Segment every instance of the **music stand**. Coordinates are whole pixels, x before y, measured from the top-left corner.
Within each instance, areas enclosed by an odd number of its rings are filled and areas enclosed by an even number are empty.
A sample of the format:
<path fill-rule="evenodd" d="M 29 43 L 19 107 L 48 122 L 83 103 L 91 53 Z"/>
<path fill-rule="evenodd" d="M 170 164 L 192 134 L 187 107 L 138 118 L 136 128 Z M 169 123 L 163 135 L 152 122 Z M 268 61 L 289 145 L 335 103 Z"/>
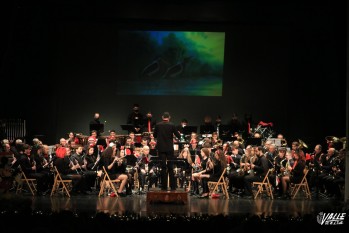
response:
<path fill-rule="evenodd" d="M 198 133 L 197 132 L 198 127 L 196 126 L 185 126 L 183 130 L 183 134 L 186 135 L 191 135 L 192 132 Z"/>
<path fill-rule="evenodd" d="M 215 130 L 213 125 L 200 125 L 200 134 L 212 134 Z"/>
<path fill-rule="evenodd" d="M 94 130 L 97 131 L 97 136 L 101 135 L 104 131 L 104 124 L 91 124 L 89 125 L 90 133 Z"/>
<path fill-rule="evenodd" d="M 133 130 L 134 126 L 131 124 L 122 124 L 124 125 L 120 125 L 123 131 L 124 130 L 129 132 Z"/>
<path fill-rule="evenodd" d="M 251 145 L 254 146 L 261 146 L 262 144 L 262 138 L 247 138 L 246 141 L 245 146 Z"/>

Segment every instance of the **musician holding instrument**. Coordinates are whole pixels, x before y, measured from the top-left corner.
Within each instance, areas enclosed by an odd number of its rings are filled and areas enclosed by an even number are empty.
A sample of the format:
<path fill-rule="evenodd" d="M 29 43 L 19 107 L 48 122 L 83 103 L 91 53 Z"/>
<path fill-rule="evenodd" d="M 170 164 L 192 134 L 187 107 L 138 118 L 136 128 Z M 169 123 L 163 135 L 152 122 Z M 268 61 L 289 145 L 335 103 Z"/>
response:
<path fill-rule="evenodd" d="M 190 195 L 199 195 L 199 185 L 201 182 L 201 174 L 205 172 L 207 172 L 206 168 L 209 156 L 210 156 L 211 150 L 208 148 L 203 148 L 200 150 L 200 154 L 201 156 L 200 161 L 196 162 L 195 161 L 195 166 L 197 166 L 197 169 L 194 170 L 192 174 L 192 184 L 193 189 Z"/>
<path fill-rule="evenodd" d="M 71 149 L 68 147 L 63 147 L 61 148 L 65 148 L 66 152 L 63 158 L 59 157 L 58 157 L 53 161 L 54 167 L 55 165 L 57 169 L 61 175 L 62 179 L 72 180 L 72 194 L 86 194 L 87 188 L 86 181 L 85 177 L 81 174 L 79 173 L 80 165 L 74 162 L 71 158 Z"/>
<path fill-rule="evenodd" d="M 86 154 L 84 153 L 83 148 L 82 146 L 79 146 L 72 155 L 71 158 L 74 163 L 78 164 L 80 168 L 78 170 L 80 174 L 85 176 L 87 187 L 87 191 L 92 191 L 92 188 L 95 184 L 96 176 L 97 178 L 97 173 L 88 169 L 88 162 L 86 158 Z"/>
<path fill-rule="evenodd" d="M 324 180 L 324 184 L 326 188 L 327 192 L 327 197 L 333 197 L 337 200 L 340 200 L 342 195 L 341 189 L 344 185 L 345 179 L 345 158 L 346 152 L 344 148 L 339 151 L 339 152 L 338 156 L 336 156 L 333 162 L 332 166 L 332 170 L 329 176 L 325 177 Z"/>
<path fill-rule="evenodd" d="M 321 174 L 321 168 L 320 164 L 322 163 L 322 158 L 325 157 L 323 152 L 322 149 L 323 148 L 321 144 L 317 144 L 314 148 L 313 154 L 312 152 L 310 155 L 310 160 L 308 164 L 309 170 L 308 175 L 309 173 L 309 188 L 314 190 L 317 196 L 319 195 L 320 189 L 319 175 Z"/>
<path fill-rule="evenodd" d="M 248 199 L 252 198 L 252 183 L 256 181 L 257 182 L 261 182 L 264 178 L 266 174 L 268 171 L 269 167 L 267 158 L 264 156 L 263 147 L 259 146 L 255 148 L 256 150 L 256 161 L 250 165 L 251 169 L 254 173 L 254 175 L 244 176 L 244 193 L 243 197 Z"/>
<path fill-rule="evenodd" d="M 179 173 L 180 184 L 180 188 L 183 188 L 183 186 L 188 186 L 191 179 L 192 172 L 195 165 L 195 164 L 193 161 L 188 147 L 184 147 L 182 151 L 180 153 L 178 157 L 179 159 L 183 159 L 184 163 L 182 166 L 182 169 L 180 175 Z"/>
<path fill-rule="evenodd" d="M 324 193 L 325 189 L 325 187 L 324 185 L 326 177 L 331 175 L 332 171 L 332 168 L 334 164 L 335 159 L 338 155 L 338 151 L 334 148 L 332 147 L 327 150 L 327 154 L 321 158 L 320 168 L 319 181 L 320 192 Z"/>
<path fill-rule="evenodd" d="M 275 157 L 274 164 L 274 177 L 272 176 L 270 176 L 272 182 L 275 183 L 274 188 L 274 189 L 278 196 L 282 196 L 282 190 L 281 181 L 281 177 L 284 176 L 284 171 L 287 163 L 286 154 L 286 148 L 284 147 L 279 147 L 278 150 L 278 155 L 279 156 Z"/>
<path fill-rule="evenodd" d="M 286 175 L 281 178 L 282 186 L 282 193 L 283 193 L 281 197 L 283 199 L 288 199 L 290 198 L 289 189 L 289 184 L 291 183 L 296 184 L 300 183 L 304 175 L 305 163 L 305 157 L 302 157 L 301 154 L 300 150 L 295 149 L 292 153 L 293 153 L 293 159 L 294 161 L 293 166 L 288 166 L 287 169 L 290 174 L 289 176 Z"/>
<path fill-rule="evenodd" d="M 110 143 L 107 148 L 103 151 L 101 158 L 101 165 L 104 166 L 111 180 L 118 179 L 121 181 L 119 187 L 117 191 L 118 196 L 123 197 L 127 195 L 131 195 L 132 191 L 131 186 L 128 181 L 128 176 L 126 173 L 126 164 L 125 157 L 123 157 L 117 154 L 117 149 L 115 144 L 114 143 Z M 126 186 L 126 193 L 122 192 Z"/>
<path fill-rule="evenodd" d="M 138 169 L 138 177 L 140 184 L 140 194 L 143 191 L 146 183 L 146 179 L 148 178 L 148 189 L 153 186 L 153 184 L 157 185 L 157 170 L 156 172 L 157 167 L 152 158 L 157 157 L 150 154 L 150 149 L 147 145 L 142 148 L 142 152 L 141 155 L 138 159 L 135 168 Z"/>
<path fill-rule="evenodd" d="M 245 152 L 241 157 L 239 163 L 239 166 L 237 166 L 236 162 L 238 162 L 238 161 L 231 159 L 234 163 L 228 164 L 229 168 L 230 166 L 230 171 L 228 175 L 229 182 L 229 186 L 228 191 L 233 194 L 235 194 L 242 190 L 244 187 L 244 177 L 245 175 L 249 175 L 251 159 L 254 155 L 254 150 L 251 145 L 248 145 L 245 150 Z"/>
<path fill-rule="evenodd" d="M 209 196 L 209 191 L 208 182 L 210 181 L 217 182 L 222 174 L 223 170 L 227 167 L 227 164 L 225 156 L 223 153 L 222 149 L 218 148 L 220 149 L 215 150 L 214 155 L 209 157 L 205 170 L 201 171 L 200 176 L 200 178 L 202 182 L 202 186 L 203 190 L 201 196 L 198 197 L 200 198 L 208 198 Z"/>

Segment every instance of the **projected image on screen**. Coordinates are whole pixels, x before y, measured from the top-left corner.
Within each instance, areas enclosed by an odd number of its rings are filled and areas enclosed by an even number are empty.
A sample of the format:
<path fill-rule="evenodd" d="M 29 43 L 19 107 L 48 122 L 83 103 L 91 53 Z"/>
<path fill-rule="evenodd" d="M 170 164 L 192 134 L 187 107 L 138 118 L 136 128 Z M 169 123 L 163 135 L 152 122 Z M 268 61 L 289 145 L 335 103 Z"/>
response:
<path fill-rule="evenodd" d="M 222 96 L 223 74 L 225 32 L 197 32 L 175 31 L 120 31 L 118 35 L 118 50 L 117 81 L 116 94 L 121 95 L 176 95 L 199 96 Z"/>

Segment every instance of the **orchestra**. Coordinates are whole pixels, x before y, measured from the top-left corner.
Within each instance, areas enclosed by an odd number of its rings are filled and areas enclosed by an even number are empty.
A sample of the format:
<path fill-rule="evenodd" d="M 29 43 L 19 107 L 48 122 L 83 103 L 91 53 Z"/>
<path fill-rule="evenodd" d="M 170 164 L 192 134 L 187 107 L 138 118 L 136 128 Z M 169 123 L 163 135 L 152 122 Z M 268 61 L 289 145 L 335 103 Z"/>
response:
<path fill-rule="evenodd" d="M 289 183 L 298 182 L 303 172 L 304 167 L 310 168 L 307 177 L 310 188 L 315 194 L 330 195 L 341 198 L 338 190 L 342 190 L 344 165 L 343 158 L 339 156 L 338 143 L 346 143 L 346 139 L 333 136 L 326 136 L 327 153 L 324 152 L 321 144 L 317 144 L 313 152 L 307 152 L 308 147 L 305 142 L 299 139 L 288 144 L 283 134 L 269 134 L 274 123 L 260 121 L 256 128 L 251 127 L 249 133 L 238 131 L 230 130 L 221 137 L 218 127 L 214 127 L 210 117 L 205 115 L 204 121 L 199 130 L 191 132 L 185 131 L 186 127 L 190 129 L 198 129 L 190 126 L 187 120 L 183 118 L 177 128 L 182 137 L 174 139 L 175 157 L 179 162 L 175 163 L 174 172 L 178 188 L 197 196 L 207 195 L 207 187 L 202 186 L 202 176 L 208 173 L 207 166 L 215 151 L 220 150 L 226 159 L 227 165 L 227 180 L 228 190 L 231 194 L 241 196 L 251 196 L 250 184 L 255 180 L 260 180 L 267 169 L 273 169 L 268 176 L 275 195 L 281 198 L 290 198 L 287 194 Z M 87 135 L 70 131 L 67 135 L 60 138 L 59 143 L 51 146 L 35 140 L 31 146 L 21 141 L 15 142 L 21 145 L 10 146 L 10 140 L 1 140 L 0 154 L 9 154 L 6 164 L 1 164 L 2 167 L 9 165 L 13 167 L 20 162 L 24 168 L 30 171 L 29 175 L 38 178 L 40 187 L 39 194 L 44 196 L 53 184 L 53 165 L 65 170 L 64 175 L 75 180 L 78 192 L 99 191 L 100 181 L 103 176 L 102 166 L 113 164 L 119 165 L 113 169 L 113 173 L 122 176 L 126 190 L 120 190 L 119 196 L 131 195 L 137 193 L 142 195 L 152 189 L 161 188 L 161 168 L 158 164 L 157 142 L 153 134 L 153 124 L 148 124 L 153 116 L 149 112 L 142 123 L 138 109 L 139 105 L 135 105 L 131 116 L 138 120 L 134 125 L 138 127 L 144 124 L 146 130 L 132 130 L 125 134 L 117 134 L 116 130 L 112 129 L 108 131 L 106 136 L 93 130 Z M 103 152 L 112 146 L 115 150 L 108 160 L 103 159 Z M 263 129 L 269 127 L 269 131 Z"/>

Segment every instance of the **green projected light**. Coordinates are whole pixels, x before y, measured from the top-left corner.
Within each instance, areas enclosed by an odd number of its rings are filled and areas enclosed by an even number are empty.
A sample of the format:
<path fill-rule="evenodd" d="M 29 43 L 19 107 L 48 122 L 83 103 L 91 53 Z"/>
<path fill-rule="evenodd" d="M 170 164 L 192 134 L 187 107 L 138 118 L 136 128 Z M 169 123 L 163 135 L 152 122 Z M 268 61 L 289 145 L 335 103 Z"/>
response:
<path fill-rule="evenodd" d="M 119 95 L 176 95 L 199 96 L 222 96 L 223 74 L 224 56 L 225 32 L 198 32 L 176 31 L 119 31 L 118 46 L 117 82 L 116 93 Z"/>

